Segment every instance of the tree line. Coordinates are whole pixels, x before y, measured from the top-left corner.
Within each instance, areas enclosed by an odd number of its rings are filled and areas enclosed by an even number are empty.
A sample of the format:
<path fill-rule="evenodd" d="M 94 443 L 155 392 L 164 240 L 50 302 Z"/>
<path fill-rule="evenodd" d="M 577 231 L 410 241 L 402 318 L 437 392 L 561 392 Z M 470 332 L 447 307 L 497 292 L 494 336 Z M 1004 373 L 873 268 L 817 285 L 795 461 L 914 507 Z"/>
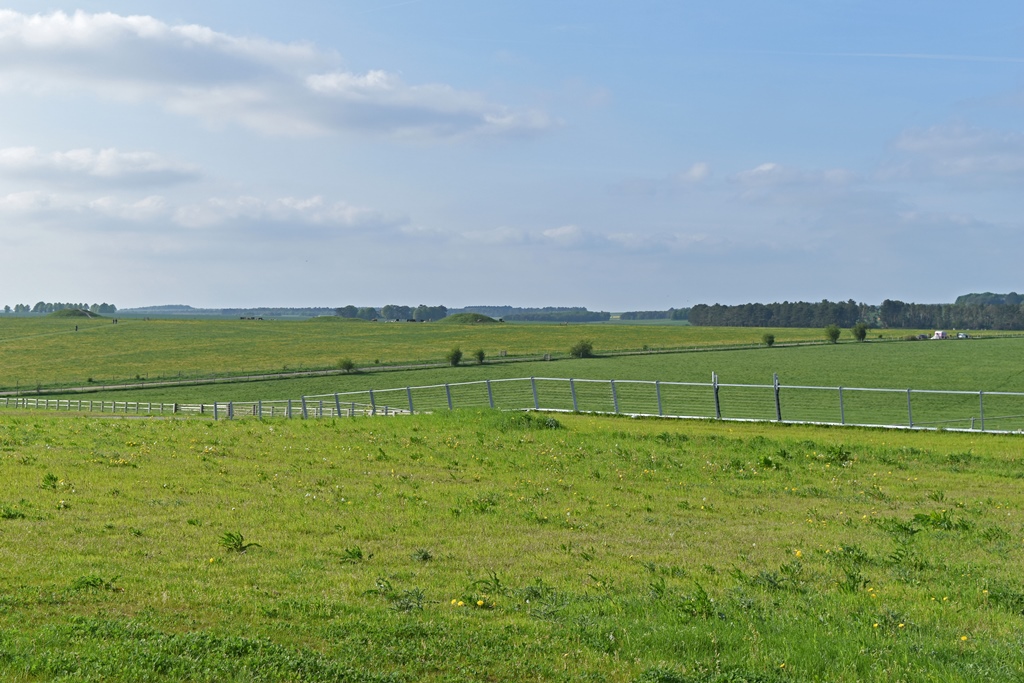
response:
<path fill-rule="evenodd" d="M 688 320 L 690 308 L 683 308 L 679 309 L 671 308 L 664 311 L 634 311 L 624 312 L 620 314 L 620 320 L 650 320 L 659 319 L 682 320 Z"/>
<path fill-rule="evenodd" d="M 427 306 L 422 304 L 416 307 L 389 304 L 378 310 L 372 307 L 358 307 L 350 305 L 335 309 L 335 314 L 344 318 L 371 320 L 383 319 L 388 320 L 414 320 L 418 322 L 440 320 L 448 315 L 448 309 L 444 306 Z"/>
<path fill-rule="evenodd" d="M 39 301 L 33 307 L 26 304 L 16 304 L 13 308 L 9 305 L 4 305 L 4 314 L 26 314 L 30 313 L 39 314 L 44 314 L 67 309 L 76 309 L 89 311 L 96 314 L 105 315 L 113 314 L 117 312 L 117 308 L 115 305 L 106 303 L 97 304 L 56 302 L 52 303 Z"/>
<path fill-rule="evenodd" d="M 833 325 L 843 328 L 852 328 L 860 323 L 872 328 L 921 329 L 1024 330 L 1024 304 L 1018 295 L 965 295 L 952 304 L 920 304 L 887 299 L 879 306 L 851 301 L 833 302 L 826 300 L 816 303 L 807 302 L 753 303 L 738 305 L 700 304 L 690 308 L 688 318 L 691 325 L 706 326 L 776 327 L 822 327 Z M 994 297 L 1007 303 L 972 303 L 982 296 Z"/>

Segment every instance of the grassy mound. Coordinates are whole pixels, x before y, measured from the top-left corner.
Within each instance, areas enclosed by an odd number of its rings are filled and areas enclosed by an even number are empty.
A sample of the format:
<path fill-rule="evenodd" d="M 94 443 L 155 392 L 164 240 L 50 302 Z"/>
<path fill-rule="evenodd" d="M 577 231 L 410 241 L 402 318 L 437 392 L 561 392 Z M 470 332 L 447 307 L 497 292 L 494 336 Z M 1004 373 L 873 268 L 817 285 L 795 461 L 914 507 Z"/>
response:
<path fill-rule="evenodd" d="M 495 319 L 485 315 L 477 313 L 461 313 L 448 316 L 439 321 L 443 323 L 454 324 L 497 323 Z"/>
<path fill-rule="evenodd" d="M 69 308 L 51 312 L 48 317 L 63 318 L 98 318 L 105 317 L 84 309 Z"/>

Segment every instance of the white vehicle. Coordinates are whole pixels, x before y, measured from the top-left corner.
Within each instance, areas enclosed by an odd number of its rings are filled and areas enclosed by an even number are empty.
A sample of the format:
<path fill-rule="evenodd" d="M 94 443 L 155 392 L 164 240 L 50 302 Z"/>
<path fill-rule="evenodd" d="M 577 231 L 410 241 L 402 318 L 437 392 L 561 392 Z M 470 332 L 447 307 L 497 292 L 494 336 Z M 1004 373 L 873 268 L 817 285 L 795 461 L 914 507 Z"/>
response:
<path fill-rule="evenodd" d="M 947 333 L 944 331 L 938 330 L 940 331 L 935 331 L 931 339 L 948 339 Z"/>

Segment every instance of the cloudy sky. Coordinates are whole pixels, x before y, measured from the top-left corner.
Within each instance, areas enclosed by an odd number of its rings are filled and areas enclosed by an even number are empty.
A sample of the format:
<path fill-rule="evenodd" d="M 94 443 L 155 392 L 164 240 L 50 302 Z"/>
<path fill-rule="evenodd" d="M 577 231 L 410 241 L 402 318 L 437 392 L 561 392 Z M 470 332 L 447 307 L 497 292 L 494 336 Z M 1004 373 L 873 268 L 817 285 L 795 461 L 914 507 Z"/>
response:
<path fill-rule="evenodd" d="M 0 4 L 0 304 L 87 300 L 130 306 L 181 303 L 197 306 L 441 304 L 581 305 L 604 310 L 662 309 L 699 303 L 830 299 L 950 301 L 962 292 L 1024 290 L 1019 262 L 1024 251 L 1024 4 L 1017 1 L 881 0 L 628 0 L 294 0 L 288 3 L 183 0 L 81 1 L 69 6 L 35 0 Z"/>

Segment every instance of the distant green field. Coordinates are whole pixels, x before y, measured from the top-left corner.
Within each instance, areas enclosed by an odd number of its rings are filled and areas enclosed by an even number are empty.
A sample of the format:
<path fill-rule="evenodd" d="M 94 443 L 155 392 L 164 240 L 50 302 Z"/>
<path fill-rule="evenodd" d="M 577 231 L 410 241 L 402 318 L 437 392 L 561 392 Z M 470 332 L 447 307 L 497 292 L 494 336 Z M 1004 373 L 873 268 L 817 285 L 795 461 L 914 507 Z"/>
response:
<path fill-rule="evenodd" d="M 111 392 L 95 395 L 124 400 L 181 402 L 267 400 L 350 391 L 532 376 L 589 379 L 626 379 L 695 382 L 710 382 L 712 372 L 717 372 L 722 382 L 737 384 L 771 384 L 773 373 L 778 373 L 782 384 L 796 385 L 1024 392 L 1024 369 L 1018 360 L 1024 356 L 1024 339 L 1010 338 L 917 342 L 875 342 L 686 353 L 656 354 L 603 358 L 478 365 L 470 363 L 460 367 L 408 371 L 370 372 L 324 377 L 206 386 L 190 386 Z"/>
<path fill-rule="evenodd" d="M 458 345 L 467 355 L 479 348 L 492 358 L 504 351 L 510 356 L 566 355 L 571 346 L 582 338 L 592 339 L 596 352 L 759 343 L 764 330 L 752 328 L 700 328 L 684 326 L 583 324 L 579 325 L 521 324 L 454 325 L 350 321 L 334 318 L 320 318 L 301 322 L 261 321 L 121 319 L 115 326 L 112 320 L 0 318 L 0 388 L 87 384 L 90 377 L 97 382 L 122 381 L 138 377 L 152 379 L 185 376 L 216 376 L 337 367 L 340 359 L 349 357 L 359 365 L 442 361 L 449 350 Z M 823 339 L 822 330 L 772 330 L 779 342 Z"/>
<path fill-rule="evenodd" d="M 390 419 L 242 422 L 100 419 L 32 414 L 0 416 L 0 679 L 6 681 L 284 681 L 601 681 L 646 683 L 1008 681 L 1024 678 L 1024 488 L 1019 437 L 918 433 L 560 416 L 557 424 L 542 416 L 474 411 Z"/>

